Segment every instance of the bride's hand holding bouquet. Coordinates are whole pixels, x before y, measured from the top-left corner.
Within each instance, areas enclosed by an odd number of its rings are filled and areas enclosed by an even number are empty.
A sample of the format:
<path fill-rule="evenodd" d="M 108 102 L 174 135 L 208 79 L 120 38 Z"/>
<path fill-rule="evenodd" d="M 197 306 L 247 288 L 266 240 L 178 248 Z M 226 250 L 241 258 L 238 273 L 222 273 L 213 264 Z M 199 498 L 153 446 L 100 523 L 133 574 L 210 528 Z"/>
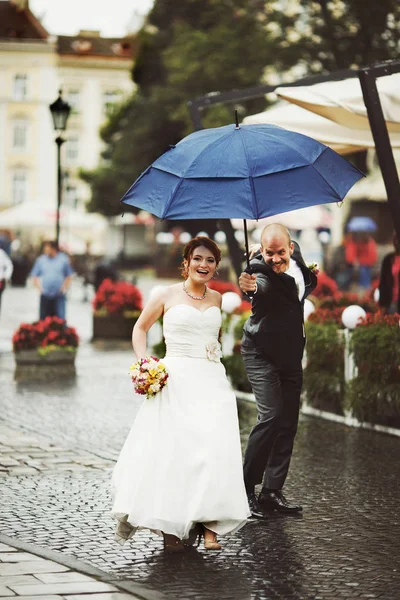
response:
<path fill-rule="evenodd" d="M 130 366 L 130 373 L 136 394 L 146 395 L 147 399 L 151 398 L 161 391 L 167 382 L 168 374 L 166 367 L 158 358 L 152 357 L 145 357 Z"/>

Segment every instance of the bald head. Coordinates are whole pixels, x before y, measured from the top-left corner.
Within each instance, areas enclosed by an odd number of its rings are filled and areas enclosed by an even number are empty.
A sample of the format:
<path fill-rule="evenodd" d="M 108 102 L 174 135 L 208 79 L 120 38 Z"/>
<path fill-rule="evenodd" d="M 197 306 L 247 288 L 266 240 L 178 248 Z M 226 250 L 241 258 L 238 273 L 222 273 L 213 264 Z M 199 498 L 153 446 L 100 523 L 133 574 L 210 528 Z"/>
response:
<path fill-rule="evenodd" d="M 290 260 L 290 256 L 292 255 L 294 248 L 288 229 L 284 226 L 276 222 L 265 227 L 261 234 L 261 252 L 266 263 L 270 265 L 274 272 L 278 273 L 284 273 L 289 268 Z"/>
<path fill-rule="evenodd" d="M 289 231 L 284 225 L 277 223 L 271 223 L 264 227 L 261 233 L 261 245 L 263 245 L 263 239 L 268 239 L 272 237 L 281 237 L 281 236 L 285 237 L 288 245 L 291 243 L 291 239 Z"/>

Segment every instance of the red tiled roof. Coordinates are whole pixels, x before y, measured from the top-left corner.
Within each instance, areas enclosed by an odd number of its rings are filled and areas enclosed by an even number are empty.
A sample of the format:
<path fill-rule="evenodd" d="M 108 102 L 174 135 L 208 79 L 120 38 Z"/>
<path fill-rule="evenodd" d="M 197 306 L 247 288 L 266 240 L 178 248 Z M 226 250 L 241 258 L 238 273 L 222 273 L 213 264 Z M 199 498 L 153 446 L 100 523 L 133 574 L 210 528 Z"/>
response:
<path fill-rule="evenodd" d="M 127 58 L 132 59 L 136 52 L 136 41 L 134 37 L 118 38 L 106 38 L 81 35 L 75 36 L 67 36 L 59 35 L 57 42 L 57 50 L 59 55 L 95 56 Z"/>
<path fill-rule="evenodd" d="M 48 33 L 37 18 L 27 9 L 18 10 L 16 6 L 8 2 L 0 1 L 0 39 L 12 41 L 18 39 L 44 40 L 48 38 Z"/>

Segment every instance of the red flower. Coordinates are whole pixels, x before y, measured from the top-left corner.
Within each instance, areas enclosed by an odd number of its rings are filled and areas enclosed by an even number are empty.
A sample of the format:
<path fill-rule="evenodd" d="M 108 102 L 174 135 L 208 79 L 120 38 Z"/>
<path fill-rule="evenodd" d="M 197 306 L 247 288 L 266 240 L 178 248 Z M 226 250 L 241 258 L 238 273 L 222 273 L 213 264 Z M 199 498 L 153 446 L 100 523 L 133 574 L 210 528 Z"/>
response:
<path fill-rule="evenodd" d="M 212 280 L 207 284 L 209 288 L 217 291 L 222 295 L 227 292 L 230 291 L 230 292 L 234 292 L 241 296 L 241 292 L 239 288 L 236 284 L 230 282 L 217 280 Z"/>
<path fill-rule="evenodd" d="M 388 315 L 381 312 L 380 310 L 375 313 L 367 313 L 366 317 L 360 320 L 356 327 L 376 325 L 385 325 L 391 327 L 399 327 L 400 319 L 400 314 L 396 314 L 398 313 Z"/>
<path fill-rule="evenodd" d="M 308 321 L 313 323 L 320 324 L 334 323 L 338 325 L 342 325 L 341 317 L 345 307 L 337 307 L 332 309 L 326 308 L 318 308 L 308 316 Z"/>
<path fill-rule="evenodd" d="M 251 303 L 245 300 L 234 310 L 234 314 L 236 314 L 240 315 L 247 312 L 251 312 L 252 307 Z"/>
<path fill-rule="evenodd" d="M 316 287 L 313 291 L 312 294 L 317 297 L 321 297 L 330 296 L 335 298 L 338 295 L 339 291 L 338 287 L 335 281 L 327 275 L 325 272 L 321 271 L 318 276 L 318 282 Z"/>
<path fill-rule="evenodd" d="M 79 338 L 74 328 L 67 327 L 65 321 L 56 317 L 49 317 L 32 324 L 22 324 L 14 334 L 12 339 L 14 351 L 29 349 L 34 349 L 40 347 L 45 347 L 49 345 L 78 347 L 79 342 Z"/>
<path fill-rule="evenodd" d="M 120 281 L 115 283 L 108 279 L 107 279 L 104 280 L 99 288 L 93 301 L 93 306 L 94 310 L 99 310 L 103 308 L 110 313 L 121 313 L 126 310 L 142 310 L 143 304 L 142 294 L 136 286 L 130 283 Z"/>

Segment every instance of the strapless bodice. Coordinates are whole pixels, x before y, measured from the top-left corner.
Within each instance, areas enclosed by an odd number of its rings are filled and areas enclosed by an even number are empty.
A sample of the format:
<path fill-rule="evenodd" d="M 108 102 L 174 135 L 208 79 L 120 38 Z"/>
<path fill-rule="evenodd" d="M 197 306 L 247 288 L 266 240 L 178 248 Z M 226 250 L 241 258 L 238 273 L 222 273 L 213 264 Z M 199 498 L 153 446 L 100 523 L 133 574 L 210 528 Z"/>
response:
<path fill-rule="evenodd" d="M 211 360 L 219 361 L 219 350 L 217 353 L 219 331 L 221 326 L 222 319 L 220 309 L 215 306 L 210 307 L 204 311 L 199 310 L 190 305 L 182 304 L 178 304 L 171 307 L 165 314 L 163 320 L 163 330 L 167 349 L 166 357 L 208 358 Z"/>

